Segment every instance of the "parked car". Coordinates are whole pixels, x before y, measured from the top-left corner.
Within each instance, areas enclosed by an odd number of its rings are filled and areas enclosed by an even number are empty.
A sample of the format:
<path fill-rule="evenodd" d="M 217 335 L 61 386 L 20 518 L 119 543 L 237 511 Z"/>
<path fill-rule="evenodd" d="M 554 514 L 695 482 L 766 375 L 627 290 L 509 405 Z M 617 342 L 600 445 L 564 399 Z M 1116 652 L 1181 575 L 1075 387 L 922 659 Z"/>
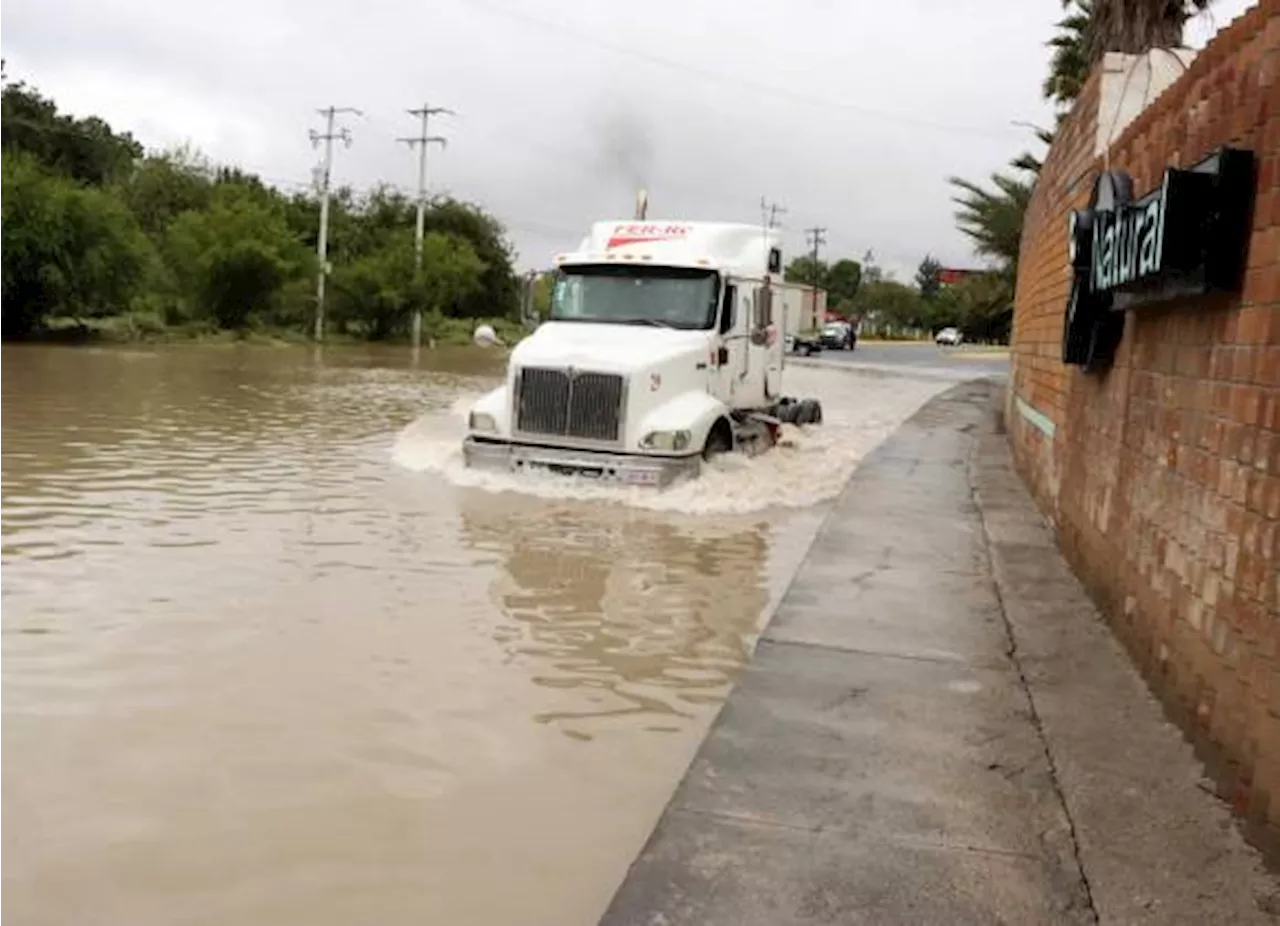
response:
<path fill-rule="evenodd" d="M 963 337 L 959 329 L 952 327 L 946 327 L 937 332 L 935 336 L 935 343 L 939 346 L 957 346 L 962 343 Z"/>
<path fill-rule="evenodd" d="M 788 334 L 784 340 L 784 348 L 786 352 L 808 356 L 821 351 L 822 347 L 819 337 L 803 334 L 794 335 Z"/>
<path fill-rule="evenodd" d="M 857 334 L 854 326 L 844 321 L 828 322 L 821 331 L 820 340 L 822 347 L 840 350 L 853 350 L 856 345 Z"/>

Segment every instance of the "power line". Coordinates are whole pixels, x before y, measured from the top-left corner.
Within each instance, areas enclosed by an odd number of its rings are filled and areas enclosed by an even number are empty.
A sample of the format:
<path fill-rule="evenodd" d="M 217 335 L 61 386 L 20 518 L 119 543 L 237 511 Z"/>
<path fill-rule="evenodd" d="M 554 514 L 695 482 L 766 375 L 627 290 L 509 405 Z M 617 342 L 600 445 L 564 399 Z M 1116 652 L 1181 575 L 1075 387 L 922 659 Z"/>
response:
<path fill-rule="evenodd" d="M 315 341 L 322 341 L 324 333 L 325 295 L 325 284 L 328 271 L 327 260 L 327 246 L 329 211 L 329 197 L 333 148 L 333 140 L 340 139 L 348 148 L 351 143 L 351 134 L 348 128 L 335 126 L 337 115 L 344 113 L 361 114 L 360 110 L 350 107 L 330 107 L 317 111 L 326 118 L 326 127 L 323 133 L 311 130 L 309 134 L 314 147 L 324 142 L 324 156 L 321 169 L 321 203 L 320 224 L 317 251 L 319 265 L 317 281 L 317 302 L 315 322 Z"/>
<path fill-rule="evenodd" d="M 466 6 L 480 9 L 495 15 L 510 18 L 553 33 L 562 38 L 572 39 L 655 65 L 678 70 L 704 78 L 803 104 L 925 130 L 1006 138 L 1011 134 L 1006 126 L 1000 128 L 972 125 L 946 124 L 853 105 L 846 102 L 819 98 L 809 94 L 706 68 L 701 66 L 654 54 L 605 39 L 563 24 L 541 19 L 524 12 L 482 0 L 469 0 Z"/>
<path fill-rule="evenodd" d="M 498 207 L 493 213 L 507 231 L 521 232 L 547 239 L 564 238 L 580 239 L 585 232 L 586 224 L 569 227 L 522 217 L 509 217 Z M 388 181 L 378 181 L 370 184 L 341 184 L 331 187 L 331 194 L 345 190 L 358 197 L 367 196 L 379 191 L 393 191 L 412 197 L 416 192 L 416 186 Z M 301 192 L 306 191 L 316 192 L 319 186 L 314 178 L 309 181 L 264 174 L 246 169 L 247 174 L 269 185 Z M 917 255 L 903 251 L 889 250 L 885 252 L 890 259 L 905 266 L 914 265 Z M 690 195 L 708 195 L 707 191 L 690 186 L 663 182 L 660 186 L 684 192 Z M 211 180 L 216 178 L 217 167 L 207 166 L 195 169 Z M 736 197 L 711 193 L 711 198 L 727 204 L 732 200 L 739 202 Z M 453 194 L 444 191 L 427 199 L 428 205 L 440 196 L 447 197 Z M 792 210 L 778 206 L 776 215 L 791 215 Z M 563 157 L 571 154 L 568 150 L 545 147 L 546 151 L 558 151 Z M 775 219 L 773 227 L 786 230 L 785 224 Z M 587 225 L 597 217 L 593 215 L 584 217 L 584 221 Z M 768 226 L 767 211 L 762 217 L 762 224 Z M 812 213 L 795 213 L 803 219 Z"/>

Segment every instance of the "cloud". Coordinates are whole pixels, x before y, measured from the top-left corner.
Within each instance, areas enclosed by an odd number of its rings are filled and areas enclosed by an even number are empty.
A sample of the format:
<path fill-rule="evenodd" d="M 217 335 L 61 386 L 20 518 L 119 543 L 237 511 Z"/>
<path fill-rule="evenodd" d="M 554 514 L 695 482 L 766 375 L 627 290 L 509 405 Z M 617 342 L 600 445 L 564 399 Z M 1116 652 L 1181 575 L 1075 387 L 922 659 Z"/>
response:
<path fill-rule="evenodd" d="M 761 195 L 786 206 L 786 247 L 798 254 L 806 225 L 826 226 L 831 257 L 873 249 L 884 265 L 906 278 L 926 251 L 949 263 L 971 263 L 970 247 L 954 227 L 947 175 L 983 178 L 1032 143 L 1012 120 L 1052 121 L 1039 93 L 1053 22 L 1062 16 L 1058 0 L 900 0 L 891 4 L 841 4 L 812 0 L 755 8 L 728 0 L 652 0 L 642 5 L 599 4 L 588 0 L 441 0 L 431 3 L 378 0 L 225 0 L 217 5 L 146 0 L 6 0 L 3 47 L 11 76 L 31 80 L 73 113 L 97 113 L 156 148 L 188 140 L 216 160 L 236 162 L 276 182 L 308 183 L 317 156 L 306 136 L 327 104 L 359 106 L 366 115 L 348 119 L 355 143 L 336 154 L 335 180 L 363 187 L 382 181 L 413 185 L 416 160 L 395 138 L 415 131 L 407 110 L 427 102 L 458 111 L 432 128 L 450 139 L 449 149 L 430 154 L 430 187 L 477 201 L 506 221 L 523 263 L 538 264 L 577 241 L 594 218 L 631 215 L 637 184 L 650 190 L 652 215 L 757 222 Z M 1213 9 L 1220 25 L 1233 17 L 1244 0 L 1221 0 Z"/>

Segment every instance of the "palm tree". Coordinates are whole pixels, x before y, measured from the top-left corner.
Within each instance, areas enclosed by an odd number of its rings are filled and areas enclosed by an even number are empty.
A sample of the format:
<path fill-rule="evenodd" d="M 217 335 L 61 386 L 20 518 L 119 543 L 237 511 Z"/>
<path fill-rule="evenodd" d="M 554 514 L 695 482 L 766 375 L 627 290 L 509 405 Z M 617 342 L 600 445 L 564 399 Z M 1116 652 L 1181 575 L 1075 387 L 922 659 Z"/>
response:
<path fill-rule="evenodd" d="M 1042 159 L 1034 155 L 1029 151 L 1025 151 L 1010 162 L 1014 168 L 1028 172 L 1034 175 L 1038 175 L 1043 165 Z M 1033 131 L 1037 139 L 1047 147 L 1052 145 L 1056 132 L 1036 126 L 1029 126 Z M 1059 120 L 1059 125 L 1064 117 L 1060 115 Z"/>
<path fill-rule="evenodd" d="M 1088 76 L 1091 63 L 1089 51 L 1089 34 L 1093 5 L 1092 0 L 1064 0 L 1064 8 L 1070 13 L 1056 24 L 1057 34 L 1046 44 L 1053 50 L 1048 74 L 1042 86 L 1043 97 L 1065 107 L 1069 107 L 1079 95 Z"/>
<path fill-rule="evenodd" d="M 1008 174 L 996 173 L 990 177 L 994 190 L 961 178 L 953 177 L 948 181 L 961 192 L 954 200 L 959 207 L 955 215 L 958 228 L 973 241 L 975 252 L 996 262 L 1002 270 L 1012 271 L 1017 265 L 1023 217 L 1031 196 L 1033 183 Z"/>
<path fill-rule="evenodd" d="M 1181 47 L 1185 23 L 1193 16 L 1205 10 L 1213 0 L 1093 0 L 1088 31 L 1090 63 L 1096 62 L 1105 52 L 1114 51 L 1129 54 L 1144 54 L 1153 48 Z"/>
<path fill-rule="evenodd" d="M 957 177 L 949 178 L 949 183 L 958 191 L 953 200 L 958 206 L 955 216 L 958 229 L 972 240 L 975 253 L 991 262 L 992 270 L 952 288 L 948 304 L 956 316 L 956 322 L 971 337 L 1008 339 L 1023 220 L 1034 186 L 1035 167 L 1021 162 L 1034 159 L 1028 154 L 1012 162 L 1015 168 L 1032 173 L 1030 178 L 998 172 L 991 175 L 989 187 Z"/>
<path fill-rule="evenodd" d="M 1181 46 L 1184 26 L 1190 18 L 1206 9 L 1213 0 L 1063 0 L 1063 8 L 1069 14 L 1057 24 L 1058 33 L 1047 44 L 1053 51 L 1048 74 L 1042 86 L 1044 97 L 1067 109 L 1079 95 L 1092 67 L 1108 50 L 1131 54 L 1143 54 L 1155 47 L 1176 47 Z"/>

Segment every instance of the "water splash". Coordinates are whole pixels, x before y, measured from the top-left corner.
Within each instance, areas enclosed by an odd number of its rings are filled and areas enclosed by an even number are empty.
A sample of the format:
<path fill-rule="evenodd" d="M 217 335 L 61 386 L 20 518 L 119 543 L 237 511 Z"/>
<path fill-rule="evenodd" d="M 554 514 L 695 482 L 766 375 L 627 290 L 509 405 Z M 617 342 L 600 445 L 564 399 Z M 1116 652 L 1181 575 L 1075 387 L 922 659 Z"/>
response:
<path fill-rule="evenodd" d="M 601 484 L 592 480 L 538 472 L 504 473 L 467 469 L 462 461 L 461 445 L 467 412 L 479 394 L 460 394 L 443 414 L 434 411 L 423 414 L 399 433 L 392 457 L 403 468 L 436 475 L 455 485 L 495 492 L 514 492 L 544 498 L 597 500 L 650 510 L 705 514 L 742 514 L 773 508 L 805 508 L 837 496 L 857 466 L 858 462 L 910 417 L 924 402 L 950 385 L 947 381 L 877 375 L 818 368 L 789 368 L 788 387 L 795 394 L 820 398 L 824 408 L 824 424 L 801 428 L 785 426 L 778 446 L 757 458 L 731 454 L 707 464 L 699 477 L 662 490 Z"/>

